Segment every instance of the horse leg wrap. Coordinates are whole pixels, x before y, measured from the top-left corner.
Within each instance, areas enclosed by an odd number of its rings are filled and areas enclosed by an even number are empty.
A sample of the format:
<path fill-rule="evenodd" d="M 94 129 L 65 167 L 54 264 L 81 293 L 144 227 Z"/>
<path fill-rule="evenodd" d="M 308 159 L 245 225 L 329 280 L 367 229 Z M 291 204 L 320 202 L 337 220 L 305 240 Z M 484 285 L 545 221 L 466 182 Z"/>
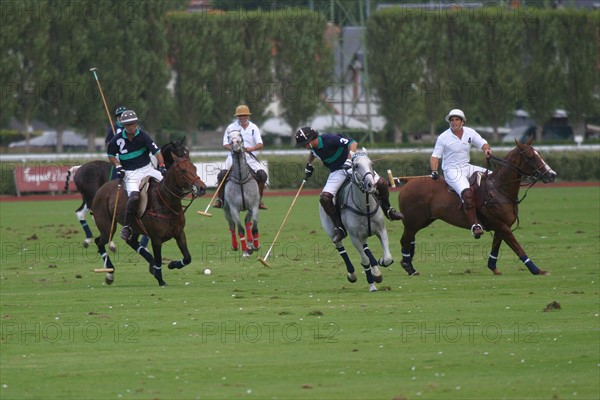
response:
<path fill-rule="evenodd" d="M 86 235 L 86 238 L 93 238 L 93 235 L 86 220 L 80 219 L 79 221 Z"/>
<path fill-rule="evenodd" d="M 349 273 L 353 273 L 356 271 L 355 270 L 345 249 L 343 246 L 337 248 L 339 255 L 341 256 L 345 263 L 346 268 Z"/>
<path fill-rule="evenodd" d="M 113 268 L 114 270 L 114 266 L 111 261 L 110 258 L 106 252 L 104 251 L 105 252 L 101 253 L 101 258 L 103 259 L 105 268 Z"/>
<path fill-rule="evenodd" d="M 167 284 L 163 281 L 162 272 L 162 267 L 154 265 L 153 266 L 153 275 L 158 282 L 160 286 L 164 286 Z"/>
<path fill-rule="evenodd" d="M 242 247 L 242 251 L 247 252 L 248 250 L 248 249 L 245 236 L 243 235 L 245 234 L 239 234 L 239 239 Z"/>
<path fill-rule="evenodd" d="M 232 248 L 236 252 L 239 248 L 237 240 L 236 232 L 234 229 L 230 229 L 231 238 Z"/>
<path fill-rule="evenodd" d="M 254 233 L 253 234 L 253 245 L 254 249 L 259 249 L 260 245 L 259 242 L 259 238 L 260 236 L 258 232 Z"/>
<path fill-rule="evenodd" d="M 497 265 L 498 253 L 500 252 L 496 251 L 491 251 L 488 258 L 488 265 L 487 265 L 490 270 L 494 270 L 497 268 L 496 263 Z"/>
<path fill-rule="evenodd" d="M 191 263 L 191 259 L 187 260 L 183 259 L 175 261 L 171 261 L 168 265 L 168 268 L 171 269 L 180 269 Z"/>
<path fill-rule="evenodd" d="M 370 265 L 366 265 L 366 266 L 361 264 L 363 268 L 366 275 L 367 281 L 369 284 L 373 284 L 374 282 L 374 278 L 371 270 L 371 266 Z"/>
<path fill-rule="evenodd" d="M 367 243 L 363 244 L 363 250 L 369 259 L 370 261 L 370 265 L 372 266 L 376 266 L 377 264 L 378 266 L 377 261 L 370 250 L 367 244 L 365 244 Z"/>
<path fill-rule="evenodd" d="M 531 261 L 527 255 L 523 255 L 525 256 L 521 256 L 520 259 L 522 261 L 532 274 L 536 275 L 540 273 L 540 271 L 538 267 Z"/>
<path fill-rule="evenodd" d="M 146 249 L 146 248 L 140 245 L 137 249 L 137 253 L 141 255 L 149 264 L 153 264 L 154 263 L 154 259 L 152 255 Z"/>
<path fill-rule="evenodd" d="M 246 234 L 246 235 L 248 242 L 253 242 L 252 223 L 251 221 L 250 221 L 245 224 Z"/>

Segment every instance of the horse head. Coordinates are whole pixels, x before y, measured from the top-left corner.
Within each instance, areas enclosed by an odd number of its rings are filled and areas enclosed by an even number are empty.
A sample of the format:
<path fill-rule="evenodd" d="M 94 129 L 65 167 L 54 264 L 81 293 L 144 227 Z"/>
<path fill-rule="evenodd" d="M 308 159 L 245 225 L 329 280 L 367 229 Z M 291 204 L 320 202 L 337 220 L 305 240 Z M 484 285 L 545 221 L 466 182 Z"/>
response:
<path fill-rule="evenodd" d="M 520 157 L 520 161 L 515 161 L 519 168 L 522 175 L 530 176 L 536 180 L 540 180 L 545 183 L 555 182 L 554 181 L 557 175 L 555 171 L 551 169 L 538 152 L 531 146 L 533 139 L 531 137 L 527 143 L 520 143 L 519 141 L 515 140 L 517 147 L 518 153 Z"/>
<path fill-rule="evenodd" d="M 186 137 L 182 137 L 179 141 L 171 141 L 163 146 L 161 150 L 167 169 L 171 167 L 174 163 L 174 156 L 181 157 L 189 158 L 189 151 L 185 144 Z"/>
<path fill-rule="evenodd" d="M 235 130 L 228 132 L 229 142 L 230 146 L 233 153 L 240 153 L 242 152 L 244 147 L 244 143 L 243 138 L 240 131 L 236 130 Z"/>
<path fill-rule="evenodd" d="M 174 163 L 170 169 L 169 169 L 165 178 L 165 184 L 168 185 L 177 190 L 185 195 L 190 193 L 195 197 L 201 196 L 205 194 L 206 186 L 197 174 L 196 166 L 192 163 L 188 157 L 179 157 L 173 153 Z"/>
<path fill-rule="evenodd" d="M 375 174 L 373 168 L 373 163 L 367 154 L 366 150 L 363 148 L 361 152 L 356 152 L 352 157 L 352 180 L 359 188 L 363 192 L 371 194 L 375 192 L 376 188 Z"/>

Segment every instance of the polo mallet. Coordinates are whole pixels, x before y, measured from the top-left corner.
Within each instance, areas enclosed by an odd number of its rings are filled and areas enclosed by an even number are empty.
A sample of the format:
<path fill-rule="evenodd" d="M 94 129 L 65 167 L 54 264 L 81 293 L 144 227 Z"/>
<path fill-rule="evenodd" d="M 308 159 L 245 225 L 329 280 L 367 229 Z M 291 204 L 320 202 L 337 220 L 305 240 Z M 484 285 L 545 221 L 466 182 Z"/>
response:
<path fill-rule="evenodd" d="M 114 246 L 111 246 L 114 232 L 116 223 L 116 218 L 118 207 L 119 200 L 122 184 L 122 179 L 119 179 L 117 188 L 117 192 L 113 211 L 113 215 L 111 224 L 111 228 L 109 238 L 109 246 L 114 252 Z"/>
<path fill-rule="evenodd" d="M 117 135 L 114 129 L 114 125 L 104 96 L 103 91 L 96 72 L 98 68 L 95 68 L 95 67 L 90 69 L 90 70 L 93 74 L 98 86 L 104 106 L 110 123 L 111 128 L 113 132 L 113 135 Z"/>
<path fill-rule="evenodd" d="M 204 212 L 200 211 L 197 211 L 198 214 L 203 216 L 212 217 L 212 214 L 207 212 L 213 203 L 230 172 L 231 171 L 231 167 L 230 167 L 221 181 L 215 193 L 211 199 L 209 203 Z"/>
<path fill-rule="evenodd" d="M 416 179 L 431 178 L 431 175 L 408 176 L 394 177 L 393 176 L 391 170 L 387 170 L 388 177 L 390 186 L 394 188 L 402 182 L 405 182 Z"/>
<path fill-rule="evenodd" d="M 270 265 L 266 262 L 283 228 L 298 197 L 306 181 L 306 177 L 302 182 L 290 206 L 280 227 L 264 258 L 258 257 L 258 260 L 266 267 L 270 268 Z"/>

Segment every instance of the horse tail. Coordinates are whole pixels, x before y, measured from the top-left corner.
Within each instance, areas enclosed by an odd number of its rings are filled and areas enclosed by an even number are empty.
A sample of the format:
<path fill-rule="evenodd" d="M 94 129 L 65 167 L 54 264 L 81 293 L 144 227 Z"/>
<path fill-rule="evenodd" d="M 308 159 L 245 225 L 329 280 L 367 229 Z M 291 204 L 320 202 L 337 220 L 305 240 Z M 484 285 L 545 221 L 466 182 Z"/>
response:
<path fill-rule="evenodd" d="M 67 172 L 66 180 L 65 182 L 64 191 L 68 191 L 69 190 L 69 186 L 72 172 L 72 169 L 69 169 Z"/>

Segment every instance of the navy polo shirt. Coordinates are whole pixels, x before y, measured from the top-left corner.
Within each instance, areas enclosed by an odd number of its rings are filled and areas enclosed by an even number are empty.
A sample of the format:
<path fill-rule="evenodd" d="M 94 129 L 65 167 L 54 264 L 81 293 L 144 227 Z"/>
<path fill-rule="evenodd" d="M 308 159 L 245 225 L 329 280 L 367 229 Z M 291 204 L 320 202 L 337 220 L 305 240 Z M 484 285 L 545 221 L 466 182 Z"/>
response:
<path fill-rule="evenodd" d="M 349 146 L 356 141 L 341 134 L 323 134 L 318 137 L 318 144 L 316 148 L 312 148 L 311 152 L 321 160 L 325 166 L 330 169 L 331 172 L 341 169 L 344 163 L 348 158 L 349 150 Z"/>
<path fill-rule="evenodd" d="M 149 135 L 138 128 L 134 136 L 133 140 L 130 141 L 127 137 L 126 131 L 124 130 L 113 138 L 108 145 L 107 152 L 108 156 L 118 157 L 122 167 L 126 170 L 136 170 L 149 164 L 151 160 L 149 154 L 157 154 L 160 150 Z"/>

